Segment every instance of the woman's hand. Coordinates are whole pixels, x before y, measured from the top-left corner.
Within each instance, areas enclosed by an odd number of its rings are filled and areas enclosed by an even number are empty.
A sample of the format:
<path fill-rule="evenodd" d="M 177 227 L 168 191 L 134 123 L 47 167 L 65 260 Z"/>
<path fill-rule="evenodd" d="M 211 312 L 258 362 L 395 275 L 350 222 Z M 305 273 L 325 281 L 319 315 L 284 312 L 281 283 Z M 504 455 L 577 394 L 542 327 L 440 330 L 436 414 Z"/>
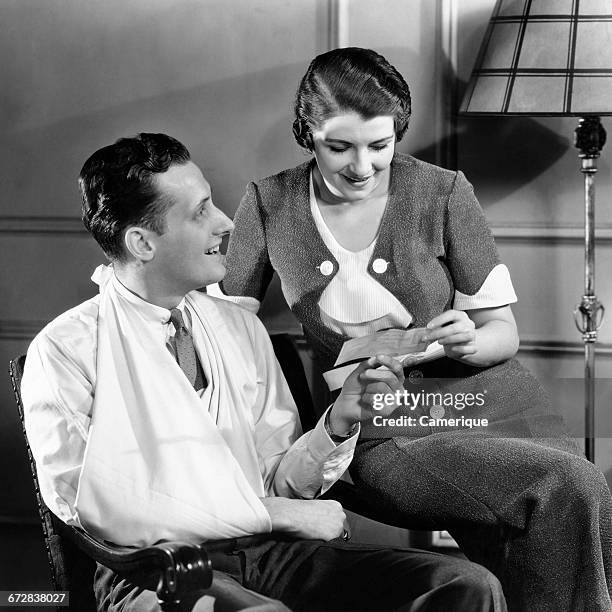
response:
<path fill-rule="evenodd" d="M 373 413 L 372 405 L 375 395 L 393 393 L 403 389 L 404 376 L 402 364 L 395 358 L 384 355 L 377 355 L 359 364 L 346 380 L 339 396 L 333 406 L 329 418 L 332 431 L 339 435 L 346 435 L 355 423 L 370 419 Z"/>
<path fill-rule="evenodd" d="M 443 347 L 448 357 L 473 365 L 484 367 L 492 365 L 508 359 L 514 356 L 518 350 L 519 340 L 515 320 L 509 305 L 499 307 L 478 309 L 466 311 L 449 310 L 434 318 L 426 325 L 428 331 L 424 339 L 430 342 L 437 340 Z"/>
<path fill-rule="evenodd" d="M 465 311 L 453 310 L 451 309 L 432 319 L 425 327 L 429 330 L 422 340 L 429 342 L 438 341 L 443 346 L 447 356 L 454 359 L 461 359 L 462 357 L 476 353 L 476 324 L 470 319 Z"/>

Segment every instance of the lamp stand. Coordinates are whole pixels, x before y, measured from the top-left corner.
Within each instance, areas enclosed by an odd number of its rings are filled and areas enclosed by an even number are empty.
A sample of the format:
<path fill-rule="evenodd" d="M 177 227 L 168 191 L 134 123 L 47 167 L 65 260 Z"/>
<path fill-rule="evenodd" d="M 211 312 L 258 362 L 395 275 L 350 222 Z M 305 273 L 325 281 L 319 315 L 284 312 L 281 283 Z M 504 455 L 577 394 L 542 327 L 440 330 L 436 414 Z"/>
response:
<path fill-rule="evenodd" d="M 585 237 L 584 248 L 585 252 L 584 269 L 585 287 L 581 302 L 574 311 L 574 317 L 577 328 L 581 332 L 584 345 L 585 373 L 585 453 L 588 460 L 594 463 L 595 457 L 595 344 L 597 340 L 597 333 L 603 319 L 605 308 L 598 300 L 594 292 L 595 272 L 594 232 L 595 226 L 595 174 L 597 170 L 597 160 L 606 140 L 606 132 L 602 125 L 598 116 L 586 116 L 581 118 L 575 132 L 575 145 L 579 150 L 581 161 L 581 171 L 584 175 L 585 217 Z"/>

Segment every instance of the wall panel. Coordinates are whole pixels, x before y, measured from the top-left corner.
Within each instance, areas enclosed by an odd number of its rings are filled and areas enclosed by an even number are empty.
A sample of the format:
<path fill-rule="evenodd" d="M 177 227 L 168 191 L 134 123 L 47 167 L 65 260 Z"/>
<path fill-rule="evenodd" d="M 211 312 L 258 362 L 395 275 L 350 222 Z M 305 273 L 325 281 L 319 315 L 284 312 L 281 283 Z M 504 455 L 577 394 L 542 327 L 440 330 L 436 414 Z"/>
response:
<path fill-rule="evenodd" d="M 584 207 L 583 181 L 577 152 L 572 143 L 576 119 L 515 117 L 474 117 L 459 119 L 457 123 L 457 163 L 470 180 L 492 226 L 502 259 L 510 268 L 520 301 L 513 307 L 522 340 L 520 357 L 554 389 L 554 379 L 574 377 L 574 383 L 559 383 L 557 390 L 570 385 L 572 389 L 558 398 L 573 431 L 581 432 L 583 420 L 583 351 L 581 337 L 574 324 L 572 313 L 582 296 L 584 285 L 583 225 Z M 612 208 L 606 204 L 612 196 L 612 176 L 609 150 L 604 149 L 597 174 L 596 253 L 596 293 L 601 301 L 612 308 L 612 285 L 609 272 L 612 261 Z M 457 77 L 457 86 L 462 94 L 472 69 L 496 0 L 448 0 L 457 7 L 457 60 L 453 70 Z M 612 448 L 609 433 L 612 428 L 612 398 L 606 390 L 607 378 L 612 378 L 612 324 L 604 320 L 597 347 L 596 374 L 602 379 L 597 390 L 597 431 L 602 438 L 597 445 L 597 461 L 611 481 Z M 610 128 L 608 119 L 604 118 L 603 124 Z"/>
<path fill-rule="evenodd" d="M 86 233 L 69 236 L 62 234 L 0 234 L 0 257 L 11 275 L 4 275 L 0 281 L 0 310 L 3 321 L 37 320 L 46 322 L 70 307 L 96 294 L 98 288 L 89 280 L 95 266 L 106 262 L 104 255 L 95 242 Z"/>
<path fill-rule="evenodd" d="M 95 243 L 82 231 L 76 176 L 88 155 L 119 137 L 142 131 L 167 132 L 185 142 L 212 185 L 214 202 L 233 215 L 248 181 L 298 163 L 306 159 L 291 137 L 292 105 L 296 85 L 311 58 L 328 47 L 328 1 L 305 2 L 292 0 L 94 0 L 7 0 L 0 3 L 0 56 L 6 59 L 0 68 L 4 85 L 0 105 L 0 257 L 4 271 L 0 279 L 0 362 L 5 373 L 8 357 L 24 351 L 32 335 L 54 316 L 96 293 L 96 287 L 88 279 L 94 266 L 105 260 Z M 0 517 L 31 512 L 27 470 L 16 429 L 16 415 L 6 374 L 0 389 L 0 483 L 10 494 L 0 496 Z M 283 309 L 273 305 L 270 309 L 273 322 Z"/>
<path fill-rule="evenodd" d="M 584 448 L 584 402 L 583 349 L 579 342 L 549 346 L 525 341 L 519 351 L 519 358 L 522 363 L 537 375 L 552 398 L 554 407 L 563 415 L 570 432 L 581 448 Z M 595 408 L 596 422 L 596 461 L 606 476 L 608 483 L 612 488 L 612 349 L 608 345 L 597 350 L 596 372 L 597 376 Z"/>
<path fill-rule="evenodd" d="M 499 235 L 496 240 L 502 261 L 508 265 L 519 299 L 513 309 L 518 322 L 521 336 L 533 340 L 564 341 L 577 341 L 581 339 L 574 323 L 573 310 L 580 301 L 584 289 L 583 272 L 584 261 L 583 246 L 580 239 L 554 237 L 548 240 L 546 231 L 535 232 L 530 236 L 525 228 L 516 228 L 517 232 L 524 231 L 525 237 L 514 235 L 508 237 L 507 228 L 494 227 L 494 233 Z M 609 281 L 609 270 L 612 265 L 612 242 L 602 241 L 597 244 L 597 263 L 596 288 L 600 300 L 605 303 L 612 303 L 612 285 Z M 599 339 L 605 343 L 612 343 L 612 325 L 603 325 Z M 572 236 L 571 232 L 567 232 L 566 236 Z"/>

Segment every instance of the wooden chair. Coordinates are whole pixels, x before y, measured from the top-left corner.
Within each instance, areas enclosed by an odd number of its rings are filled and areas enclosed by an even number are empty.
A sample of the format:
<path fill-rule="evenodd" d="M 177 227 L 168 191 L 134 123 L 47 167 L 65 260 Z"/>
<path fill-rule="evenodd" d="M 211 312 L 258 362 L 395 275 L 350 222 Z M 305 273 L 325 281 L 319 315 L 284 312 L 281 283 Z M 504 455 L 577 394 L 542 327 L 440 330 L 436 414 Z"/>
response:
<path fill-rule="evenodd" d="M 180 542 L 167 542 L 140 549 L 116 546 L 93 536 L 78 528 L 68 526 L 52 514 L 45 504 L 40 493 L 35 463 L 30 448 L 24 426 L 23 406 L 20 391 L 25 355 L 11 361 L 9 370 L 28 454 L 39 513 L 41 521 L 51 574 L 52 588 L 57 591 L 69 591 L 69 610 L 77 612 L 97 612 L 93 589 L 93 580 L 97 562 L 119 573 L 125 572 L 154 573 L 159 576 L 157 594 L 161 609 L 165 612 L 180 612 L 181 600 L 196 591 L 203 591 L 212 584 L 212 568 L 204 546 Z M 66 611 L 65 606 L 57 611 Z"/>

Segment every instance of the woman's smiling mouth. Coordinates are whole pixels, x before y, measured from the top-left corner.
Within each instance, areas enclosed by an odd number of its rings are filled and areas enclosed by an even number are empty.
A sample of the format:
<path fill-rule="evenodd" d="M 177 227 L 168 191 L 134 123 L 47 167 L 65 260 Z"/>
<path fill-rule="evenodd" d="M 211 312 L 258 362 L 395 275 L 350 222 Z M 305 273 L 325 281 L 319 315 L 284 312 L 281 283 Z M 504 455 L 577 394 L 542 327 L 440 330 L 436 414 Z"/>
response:
<path fill-rule="evenodd" d="M 343 174 L 340 175 L 350 184 L 356 186 L 362 186 L 366 184 L 374 175 L 372 174 L 368 176 L 364 177 L 353 177 Z"/>

